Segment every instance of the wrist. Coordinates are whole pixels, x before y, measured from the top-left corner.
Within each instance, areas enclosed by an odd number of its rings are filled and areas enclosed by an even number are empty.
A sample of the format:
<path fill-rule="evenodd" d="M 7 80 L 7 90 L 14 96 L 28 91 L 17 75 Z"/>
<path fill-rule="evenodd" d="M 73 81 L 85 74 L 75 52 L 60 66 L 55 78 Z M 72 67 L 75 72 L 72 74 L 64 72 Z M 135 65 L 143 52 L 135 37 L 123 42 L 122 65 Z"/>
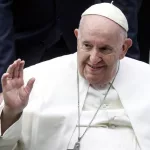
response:
<path fill-rule="evenodd" d="M 4 118 L 11 119 L 17 118 L 18 115 L 19 117 L 22 113 L 22 111 L 18 111 L 10 109 L 10 108 L 5 105 L 2 111 Z"/>

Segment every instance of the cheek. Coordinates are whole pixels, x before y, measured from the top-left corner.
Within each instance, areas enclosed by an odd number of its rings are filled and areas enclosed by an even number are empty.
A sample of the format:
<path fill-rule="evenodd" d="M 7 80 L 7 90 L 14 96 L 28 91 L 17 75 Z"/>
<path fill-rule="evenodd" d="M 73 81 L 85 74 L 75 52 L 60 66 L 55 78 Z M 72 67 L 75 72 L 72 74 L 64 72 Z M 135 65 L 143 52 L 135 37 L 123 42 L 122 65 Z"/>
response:
<path fill-rule="evenodd" d="M 88 61 L 88 56 L 85 52 L 81 51 L 78 51 L 77 55 L 78 53 L 78 66 L 81 74 L 82 73 L 83 74 L 86 64 Z"/>
<path fill-rule="evenodd" d="M 81 49 L 79 50 L 78 51 L 78 57 L 80 65 L 81 63 L 85 63 L 88 59 L 89 55 L 87 51 L 86 53 L 85 51 Z"/>
<path fill-rule="evenodd" d="M 104 60 L 104 62 L 109 66 L 113 66 L 116 62 L 116 61 L 120 60 L 118 59 L 120 58 L 115 55 L 111 55 L 107 56 Z"/>

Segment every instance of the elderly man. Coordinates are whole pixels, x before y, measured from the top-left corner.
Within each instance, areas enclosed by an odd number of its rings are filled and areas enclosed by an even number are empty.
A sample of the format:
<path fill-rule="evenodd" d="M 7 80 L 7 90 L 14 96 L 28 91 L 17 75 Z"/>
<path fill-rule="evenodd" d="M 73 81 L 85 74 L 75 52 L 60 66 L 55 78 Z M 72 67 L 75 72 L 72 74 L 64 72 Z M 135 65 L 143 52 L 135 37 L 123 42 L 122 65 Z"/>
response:
<path fill-rule="evenodd" d="M 0 149 L 7 150 L 15 149 L 20 150 L 80 150 L 97 150 L 101 149 L 112 150 L 149 150 L 150 144 L 150 120 L 147 114 L 150 113 L 150 106 L 149 99 L 150 95 L 148 91 L 150 83 L 150 69 L 149 65 L 130 58 L 124 58 L 128 49 L 132 44 L 131 39 L 127 38 L 128 24 L 126 18 L 120 10 L 112 4 L 106 3 L 100 3 L 92 6 L 83 12 L 78 31 L 76 28 L 75 33 L 78 43 L 77 50 L 77 54 L 64 56 L 45 62 L 36 65 L 28 68 L 23 73 L 24 61 L 19 59 L 9 66 L 8 70 L 2 77 L 2 81 L 4 98 L 4 102 L 1 106 L 1 128 Z"/>

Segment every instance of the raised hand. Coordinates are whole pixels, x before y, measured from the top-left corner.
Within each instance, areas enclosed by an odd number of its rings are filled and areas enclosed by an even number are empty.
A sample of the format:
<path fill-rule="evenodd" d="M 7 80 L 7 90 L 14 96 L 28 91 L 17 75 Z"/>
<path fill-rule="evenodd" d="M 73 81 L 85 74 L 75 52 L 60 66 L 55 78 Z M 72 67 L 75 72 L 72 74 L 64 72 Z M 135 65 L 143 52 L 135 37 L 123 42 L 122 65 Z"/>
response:
<path fill-rule="evenodd" d="M 26 86 L 24 86 L 23 74 L 23 70 L 25 62 L 19 59 L 14 62 L 14 63 L 9 66 L 6 73 L 4 74 L 3 75 L 1 80 L 2 80 L 3 98 L 4 98 L 5 106 L 5 110 L 9 110 L 9 112 L 11 112 L 15 114 L 17 114 L 21 113 L 26 106 L 28 102 L 29 96 L 33 86 L 35 79 L 33 78 L 31 78 L 28 82 Z"/>

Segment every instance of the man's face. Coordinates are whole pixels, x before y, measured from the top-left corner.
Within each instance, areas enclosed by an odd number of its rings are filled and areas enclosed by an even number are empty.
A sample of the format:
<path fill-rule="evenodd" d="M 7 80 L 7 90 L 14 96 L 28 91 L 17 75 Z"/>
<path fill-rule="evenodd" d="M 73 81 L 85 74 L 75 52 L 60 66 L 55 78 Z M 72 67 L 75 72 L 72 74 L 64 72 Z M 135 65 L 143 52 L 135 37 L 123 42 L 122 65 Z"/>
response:
<path fill-rule="evenodd" d="M 84 18 L 82 18 L 79 30 L 76 30 L 75 33 L 77 37 L 78 41 L 77 51 L 78 59 L 78 65 L 80 74 L 92 84 L 101 84 L 99 85 L 107 84 L 112 78 L 115 75 L 118 61 L 124 56 L 126 52 L 123 49 L 123 45 L 124 41 L 120 31 L 122 30 L 120 26 L 115 23 L 107 18 L 94 15 L 89 15 L 91 16 L 84 16 Z"/>

